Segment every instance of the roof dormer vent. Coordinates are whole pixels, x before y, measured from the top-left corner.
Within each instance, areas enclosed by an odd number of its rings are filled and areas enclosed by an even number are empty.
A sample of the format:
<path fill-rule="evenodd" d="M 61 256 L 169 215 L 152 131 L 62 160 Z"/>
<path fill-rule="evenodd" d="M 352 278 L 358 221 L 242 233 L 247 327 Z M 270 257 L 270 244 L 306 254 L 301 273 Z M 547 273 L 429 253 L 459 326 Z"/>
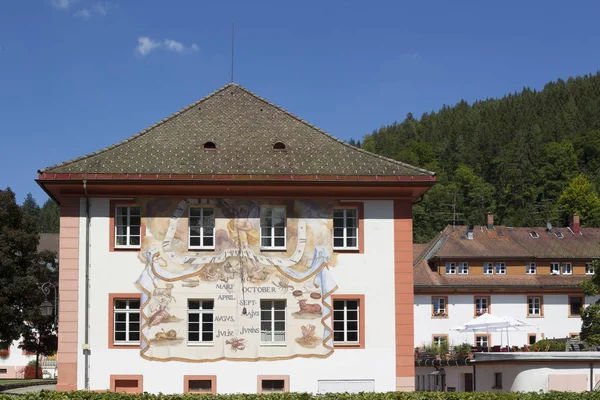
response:
<path fill-rule="evenodd" d="M 474 234 L 473 229 L 474 231 L 474 227 L 473 225 L 469 225 L 467 231 L 467 236 L 466 234 L 467 239 L 472 240 L 474 239 Z"/>
<path fill-rule="evenodd" d="M 205 143 L 204 142 L 203 148 L 206 150 L 216 150 L 216 144 L 213 142 L 209 141 Z"/>
<path fill-rule="evenodd" d="M 276 142 L 273 146 L 273 150 L 279 151 L 283 151 L 286 150 L 286 146 L 285 143 L 281 142 Z"/>
<path fill-rule="evenodd" d="M 531 237 L 534 238 L 539 238 L 539 234 L 537 232 L 533 231 L 531 231 L 530 234 Z"/>

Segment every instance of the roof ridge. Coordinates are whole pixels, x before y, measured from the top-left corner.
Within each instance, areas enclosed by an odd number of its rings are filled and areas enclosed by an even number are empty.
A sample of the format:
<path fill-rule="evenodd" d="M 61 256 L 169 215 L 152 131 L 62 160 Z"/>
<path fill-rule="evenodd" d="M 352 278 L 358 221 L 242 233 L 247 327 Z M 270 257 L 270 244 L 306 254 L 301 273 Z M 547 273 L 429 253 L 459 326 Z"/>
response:
<path fill-rule="evenodd" d="M 271 102 L 240 85 L 235 84 L 237 87 L 261 101 L 275 108 L 302 123 L 314 129 L 325 136 L 350 148 L 356 151 L 364 153 L 372 157 L 380 159 L 400 165 L 410 169 L 416 170 L 423 173 L 435 176 L 435 172 L 429 171 L 403 162 L 379 155 L 351 145 L 344 141 L 339 139 L 320 128 L 301 118 L 287 110 Z"/>
<path fill-rule="evenodd" d="M 417 268 L 418 266 L 425 257 L 425 255 L 429 253 L 439 242 L 444 234 L 447 228 L 447 227 L 441 231 L 430 241 L 419 255 L 419 256 L 414 259 L 413 262 L 413 269 Z"/>
<path fill-rule="evenodd" d="M 38 170 L 38 173 L 42 173 L 50 169 L 65 166 L 105 152 L 111 150 L 124 144 L 132 141 L 144 135 L 159 126 L 194 107 L 213 96 L 232 86 L 240 86 L 235 83 L 231 82 L 210 93 L 193 103 L 179 110 L 148 127 L 136 133 L 124 140 L 101 149 L 57 164 Z"/>

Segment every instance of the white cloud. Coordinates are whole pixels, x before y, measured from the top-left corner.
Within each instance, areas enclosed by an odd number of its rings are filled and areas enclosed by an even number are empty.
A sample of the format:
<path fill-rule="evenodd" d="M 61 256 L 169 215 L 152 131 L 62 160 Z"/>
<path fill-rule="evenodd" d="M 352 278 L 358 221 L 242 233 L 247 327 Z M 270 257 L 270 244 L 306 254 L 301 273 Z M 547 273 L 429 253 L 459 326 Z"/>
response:
<path fill-rule="evenodd" d="M 60 9 L 67 9 L 73 4 L 73 0 L 51 0 L 51 3 L 53 7 Z"/>
<path fill-rule="evenodd" d="M 180 42 L 171 39 L 157 40 L 153 40 L 148 37 L 144 36 L 138 38 L 138 44 L 136 48 L 136 53 L 142 56 L 145 56 L 154 50 L 158 48 L 162 48 L 168 51 L 174 52 L 180 54 L 196 53 L 199 49 L 196 43 L 194 43 L 189 46 L 187 46 Z"/>
<path fill-rule="evenodd" d="M 107 16 L 109 8 L 113 8 L 113 6 L 118 6 L 105 1 L 100 1 L 94 5 L 79 10 L 73 14 L 74 17 L 79 18 L 86 21 L 95 16 Z M 52 3 L 55 7 L 63 9 L 67 9 L 73 5 L 77 0 L 52 0 Z"/>
<path fill-rule="evenodd" d="M 108 4 L 107 2 L 99 2 L 93 7 L 94 11 L 103 16 L 107 14 L 109 5 Z"/>
<path fill-rule="evenodd" d="M 181 43 L 174 40 L 166 39 L 165 39 L 163 43 L 167 50 L 172 51 L 178 53 L 182 53 L 185 49 L 184 45 Z"/>
<path fill-rule="evenodd" d="M 84 9 L 77 12 L 72 16 L 79 18 L 80 18 L 84 20 L 88 20 L 91 16 L 91 14 L 90 10 L 86 9 Z"/>
<path fill-rule="evenodd" d="M 158 42 L 154 41 L 148 37 L 139 37 L 138 40 L 138 45 L 136 48 L 136 52 L 142 56 L 144 56 L 148 54 L 156 48 L 162 45 Z"/>

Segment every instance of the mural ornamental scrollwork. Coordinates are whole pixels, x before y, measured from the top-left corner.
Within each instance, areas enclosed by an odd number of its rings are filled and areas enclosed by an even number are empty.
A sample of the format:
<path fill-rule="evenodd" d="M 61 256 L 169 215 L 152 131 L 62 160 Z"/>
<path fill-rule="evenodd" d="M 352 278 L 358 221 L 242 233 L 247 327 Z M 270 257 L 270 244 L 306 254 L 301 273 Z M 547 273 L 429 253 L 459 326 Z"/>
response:
<path fill-rule="evenodd" d="M 337 260 L 332 251 L 331 202 L 296 201 L 284 204 L 265 201 L 239 200 L 174 200 L 154 199 L 143 202 L 146 227 L 146 232 L 139 258 L 146 264 L 135 285 L 142 293 L 141 356 L 147 359 L 161 361 L 208 362 L 222 360 L 242 361 L 277 360 L 299 357 L 327 357 L 333 353 L 332 301 L 331 296 L 337 289 L 331 272 Z M 287 211 L 285 222 L 285 248 L 266 252 L 261 250 L 260 207 L 281 207 Z M 189 209 L 196 207 L 211 209 L 210 243 L 214 249 L 189 250 Z M 205 228 L 192 226 L 195 232 Z"/>

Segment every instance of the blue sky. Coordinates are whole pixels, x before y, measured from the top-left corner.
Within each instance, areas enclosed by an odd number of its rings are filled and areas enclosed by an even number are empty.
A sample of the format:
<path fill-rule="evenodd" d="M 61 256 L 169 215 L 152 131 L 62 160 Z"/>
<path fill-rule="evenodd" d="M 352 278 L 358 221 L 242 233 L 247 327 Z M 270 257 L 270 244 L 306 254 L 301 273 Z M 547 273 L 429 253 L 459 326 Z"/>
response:
<path fill-rule="evenodd" d="M 93 151 L 124 139 L 229 82 L 230 66 L 231 20 L 236 25 L 235 81 L 251 90 L 342 139 L 359 138 L 377 128 L 404 118 L 409 111 L 417 116 L 446 104 L 499 96 L 525 87 L 540 88 L 549 80 L 596 72 L 600 65 L 599 2 L 511 1 L 421 1 L 412 3 L 396 1 L 270 1 L 32 0 L 0 0 L 0 132 L 3 153 L 0 159 L 0 187 L 12 186 L 20 202 L 31 191 L 41 204 L 47 197 L 34 183 L 38 169 Z"/>

